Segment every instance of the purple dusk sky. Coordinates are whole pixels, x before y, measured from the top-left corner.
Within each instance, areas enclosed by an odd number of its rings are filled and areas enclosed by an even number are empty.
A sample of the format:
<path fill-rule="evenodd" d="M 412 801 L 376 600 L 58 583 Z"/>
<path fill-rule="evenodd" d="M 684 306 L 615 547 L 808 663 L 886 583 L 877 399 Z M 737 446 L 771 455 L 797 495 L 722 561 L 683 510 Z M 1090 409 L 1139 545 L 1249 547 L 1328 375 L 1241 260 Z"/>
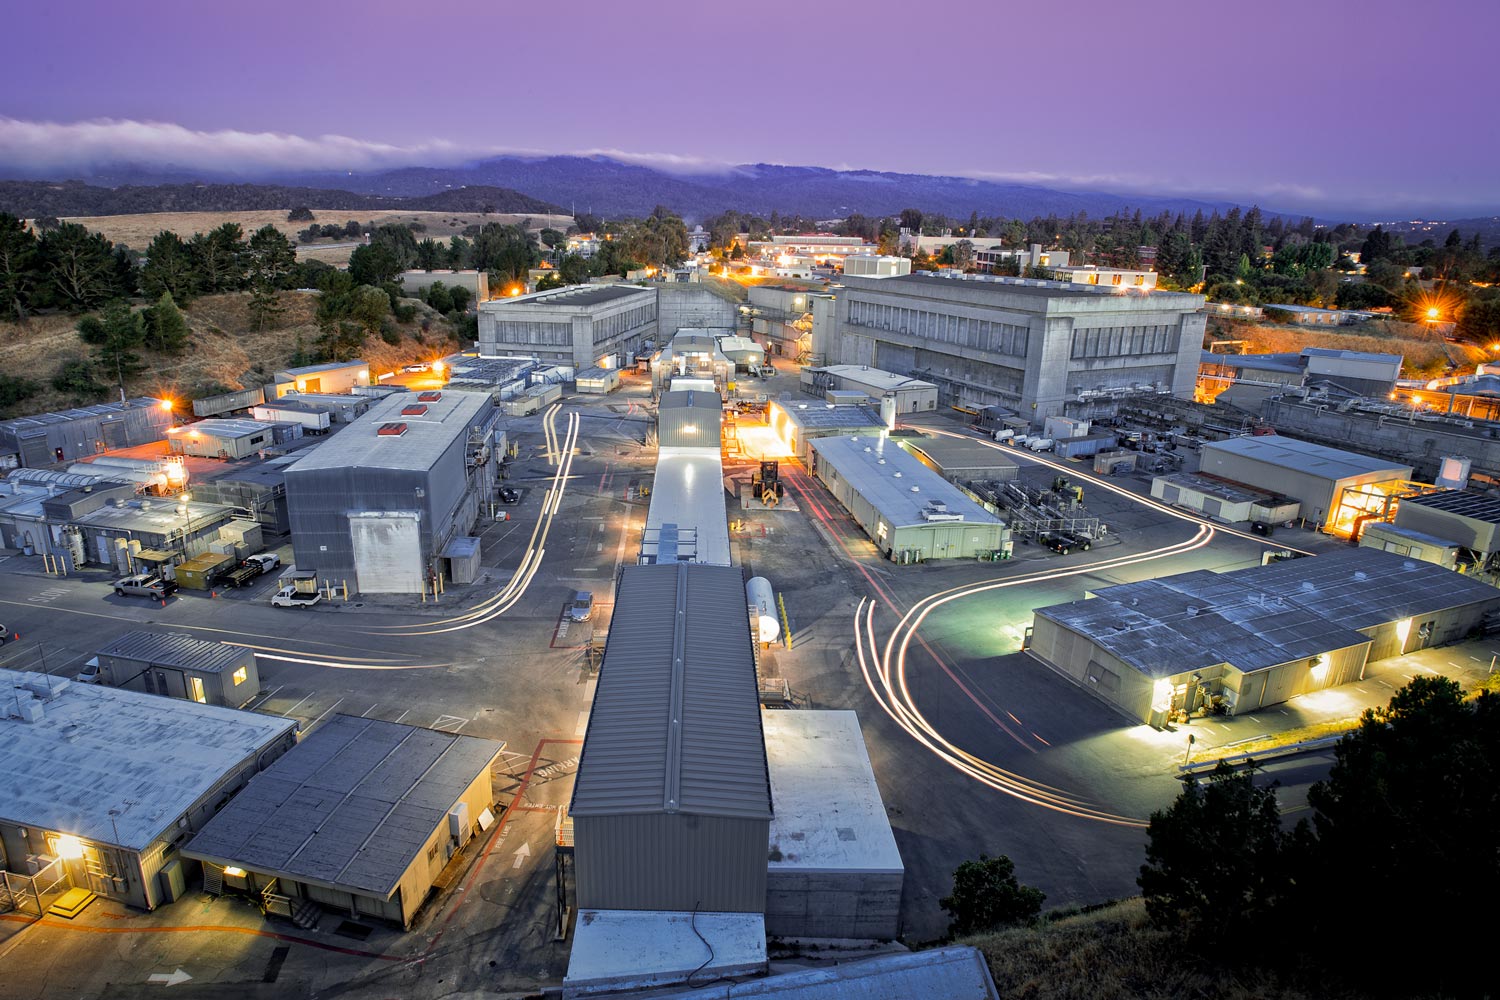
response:
<path fill-rule="evenodd" d="M 57 173 L 109 151 L 125 159 L 199 164 L 283 163 L 289 168 L 448 163 L 494 150 L 663 154 L 712 163 L 770 162 L 988 176 L 1059 186 L 1243 197 L 1290 210 L 1500 212 L 1500 133 L 1493 127 L 1498 0 L 1263 0 L 1259 4 L 1204 0 L 901 3 L 682 2 L 323 2 L 204 3 L 199 0 L 61 0 L 11 5 L 3 20 L 10 43 L 0 66 L 0 161 L 45 163 Z M 103 118 L 128 124 L 79 130 Z"/>

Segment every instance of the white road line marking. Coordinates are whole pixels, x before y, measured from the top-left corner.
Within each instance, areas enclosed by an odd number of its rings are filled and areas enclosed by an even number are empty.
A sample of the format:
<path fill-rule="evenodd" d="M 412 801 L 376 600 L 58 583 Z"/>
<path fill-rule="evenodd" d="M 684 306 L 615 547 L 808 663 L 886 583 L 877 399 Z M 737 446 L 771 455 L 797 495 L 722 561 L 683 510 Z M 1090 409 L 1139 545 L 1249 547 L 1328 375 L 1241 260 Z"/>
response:
<path fill-rule="evenodd" d="M 315 719 L 308 727 L 308 730 L 316 726 L 325 717 L 341 704 L 344 699 L 342 697 L 332 705 Z"/>
<path fill-rule="evenodd" d="M 378 703 L 375 703 L 368 709 L 363 713 L 362 712 L 360 718 L 365 718 L 369 716 L 369 713 L 373 711 L 378 705 Z"/>
<path fill-rule="evenodd" d="M 312 697 L 311 692 L 309 695 L 305 696 L 297 702 L 292 705 L 286 712 L 282 713 L 284 717 L 289 717 L 293 711 L 305 701 Z"/>
<path fill-rule="evenodd" d="M 406 710 L 401 713 L 396 719 L 391 721 L 398 723 L 408 715 L 410 710 Z"/>
<path fill-rule="evenodd" d="M 578 713 L 578 717 L 575 729 L 575 736 L 582 736 L 586 733 L 590 714 L 589 710 L 583 710 Z"/>

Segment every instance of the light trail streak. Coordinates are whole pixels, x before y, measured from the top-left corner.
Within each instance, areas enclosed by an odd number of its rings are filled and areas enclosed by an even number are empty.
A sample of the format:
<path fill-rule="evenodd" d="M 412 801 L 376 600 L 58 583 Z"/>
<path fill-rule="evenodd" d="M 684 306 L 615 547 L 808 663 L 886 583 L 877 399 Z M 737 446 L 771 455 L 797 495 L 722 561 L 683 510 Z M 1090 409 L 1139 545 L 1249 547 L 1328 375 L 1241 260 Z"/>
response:
<path fill-rule="evenodd" d="M 433 622 L 383 627 L 385 633 L 406 636 L 434 635 L 463 630 L 492 621 L 513 607 L 525 593 L 539 568 L 546 550 L 546 541 L 555 517 L 559 511 L 576 452 L 576 447 L 581 425 L 577 412 L 569 414 L 565 437 L 559 447 L 560 457 L 551 485 L 544 494 L 540 512 L 521 562 L 510 579 L 500 591 L 465 613 Z M 555 408 L 547 414 L 551 417 L 557 413 Z"/>
<path fill-rule="evenodd" d="M 977 781 L 1027 803 L 1077 817 L 1116 825 L 1143 828 L 1145 821 L 1108 812 L 1064 791 L 999 767 L 951 743 L 920 710 L 910 690 L 908 653 L 914 639 L 970 700 L 1006 734 L 1033 752 L 1037 751 L 991 711 L 920 635 L 920 627 L 932 612 L 952 602 L 991 591 L 1117 569 L 1183 554 L 1209 545 L 1219 533 L 1308 555 L 1313 553 L 1219 525 L 1048 459 L 1022 454 L 1024 458 L 1195 527 L 1194 534 L 1186 540 L 1146 552 L 1077 564 L 1065 569 L 1041 571 L 985 583 L 960 586 L 927 595 L 903 613 L 894 597 L 861 563 L 825 508 L 797 475 L 793 482 L 800 498 L 825 526 L 868 582 L 878 599 L 862 598 L 855 619 L 855 651 L 866 686 L 884 713 L 938 758 Z M 877 637 L 874 616 L 880 598 L 901 616 L 886 638 L 883 649 Z M 1012 713 L 1000 710 L 1041 745 L 1051 746 Z M 925 427 L 925 431 L 960 438 L 971 436 Z M 986 446 L 1005 451 L 1000 445 L 984 440 Z"/>

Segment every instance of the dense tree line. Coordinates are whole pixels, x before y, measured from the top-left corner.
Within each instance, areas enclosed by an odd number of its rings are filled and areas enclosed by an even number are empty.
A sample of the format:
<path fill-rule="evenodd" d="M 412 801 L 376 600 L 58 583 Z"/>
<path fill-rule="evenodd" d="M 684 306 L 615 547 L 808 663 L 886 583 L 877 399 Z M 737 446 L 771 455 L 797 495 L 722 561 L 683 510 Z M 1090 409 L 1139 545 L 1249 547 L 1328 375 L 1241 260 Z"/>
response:
<path fill-rule="evenodd" d="M 1455 681 L 1419 676 L 1397 693 L 1386 708 L 1367 710 L 1357 729 L 1339 743 L 1329 776 L 1308 793 L 1313 816 L 1288 830 L 1282 822 L 1273 787 L 1256 786 L 1249 773 L 1221 768 L 1205 781 L 1190 780 L 1174 804 L 1151 817 L 1147 855 L 1139 881 L 1152 922 L 1182 934 L 1187 953 L 1214 956 L 1215 961 L 1310 967 L 1396 995 L 1478 995 L 1495 983 L 1483 942 L 1487 931 L 1475 918 L 1489 910 L 1500 882 L 1500 697 L 1487 692 L 1467 701 Z"/>

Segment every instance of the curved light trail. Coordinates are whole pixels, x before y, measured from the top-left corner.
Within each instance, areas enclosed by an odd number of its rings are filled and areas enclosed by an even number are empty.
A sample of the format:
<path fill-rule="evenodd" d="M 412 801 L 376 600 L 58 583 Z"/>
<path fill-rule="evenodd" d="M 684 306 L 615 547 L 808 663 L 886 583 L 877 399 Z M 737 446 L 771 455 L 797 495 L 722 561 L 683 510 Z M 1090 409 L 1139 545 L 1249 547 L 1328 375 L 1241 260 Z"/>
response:
<path fill-rule="evenodd" d="M 1073 794 L 995 765 L 949 741 L 918 707 L 908 684 L 908 653 L 914 639 L 981 712 L 1020 745 L 1034 753 L 1037 749 L 994 713 L 920 635 L 920 627 L 932 612 L 951 602 L 995 590 L 1121 568 L 1183 554 L 1209 545 L 1219 533 L 1308 555 L 1312 553 L 1218 524 L 1036 454 L 1021 453 L 1021 457 L 1195 527 L 1189 539 L 1142 553 L 1073 564 L 1066 569 L 1044 570 L 993 581 L 955 587 L 929 594 L 901 613 L 896 599 L 856 557 L 825 508 L 800 481 L 793 483 L 816 517 L 828 527 L 876 593 L 900 618 L 886 636 L 883 648 L 876 635 L 875 617 L 878 598 L 861 598 L 854 624 L 856 655 L 865 684 L 879 706 L 894 722 L 941 760 L 980 783 L 1022 801 L 1074 817 L 1121 826 L 1143 828 L 1147 821 L 1108 812 Z M 973 436 L 924 426 L 924 432 L 973 440 Z M 990 441 L 980 442 L 1001 452 L 1010 450 Z M 1014 714 L 1004 712 L 1017 726 L 1026 727 Z M 1047 745 L 1040 735 L 1029 733 L 1037 742 Z"/>
<path fill-rule="evenodd" d="M 414 636 L 434 635 L 463 630 L 487 623 L 505 613 L 521 599 L 540 566 L 552 523 L 559 510 L 575 456 L 580 427 L 579 413 L 568 414 L 566 429 L 559 442 L 555 422 L 560 406 L 554 404 L 543 419 L 544 437 L 558 444 L 551 445 L 559 459 L 551 484 L 544 495 L 540 513 L 520 563 L 515 572 L 500 591 L 465 613 L 433 622 L 404 625 L 385 626 L 367 634 Z"/>

